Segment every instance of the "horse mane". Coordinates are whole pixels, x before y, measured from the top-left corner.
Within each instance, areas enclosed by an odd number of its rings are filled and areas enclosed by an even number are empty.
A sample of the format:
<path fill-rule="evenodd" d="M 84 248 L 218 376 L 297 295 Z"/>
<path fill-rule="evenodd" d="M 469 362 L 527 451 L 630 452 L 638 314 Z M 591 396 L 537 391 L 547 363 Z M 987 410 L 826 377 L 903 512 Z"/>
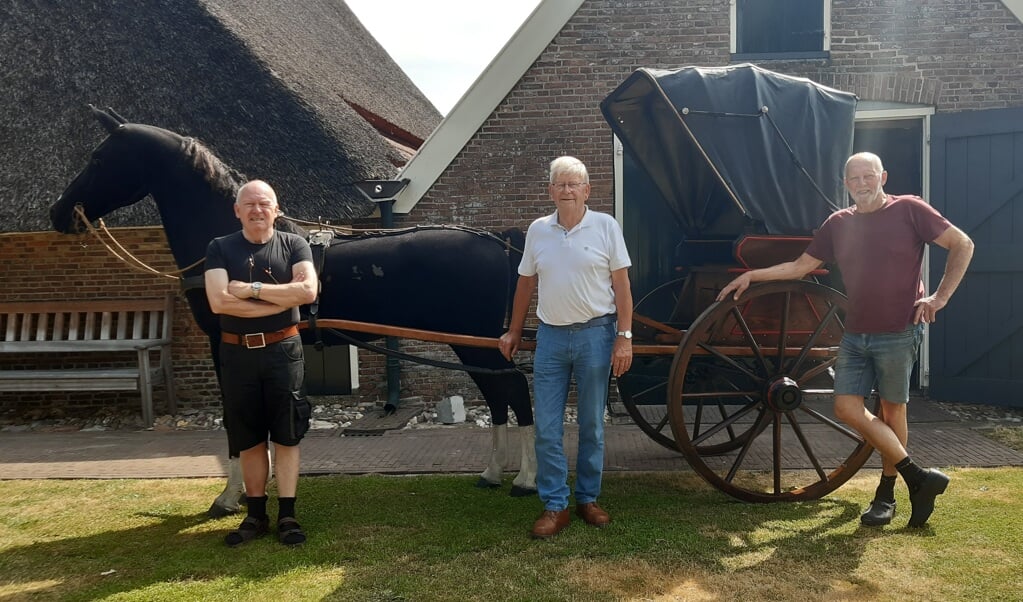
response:
<path fill-rule="evenodd" d="M 238 190 L 247 180 L 246 176 L 223 162 L 207 147 L 198 140 L 191 137 L 184 138 L 183 151 L 185 156 L 192 168 L 201 173 L 206 183 L 216 192 L 234 200 Z"/>

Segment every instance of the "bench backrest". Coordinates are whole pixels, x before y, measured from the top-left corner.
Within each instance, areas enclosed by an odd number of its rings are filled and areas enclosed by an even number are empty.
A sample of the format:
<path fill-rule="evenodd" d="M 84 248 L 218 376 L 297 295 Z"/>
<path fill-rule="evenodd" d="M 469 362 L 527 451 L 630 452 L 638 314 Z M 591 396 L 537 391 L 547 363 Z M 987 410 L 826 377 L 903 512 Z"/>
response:
<path fill-rule="evenodd" d="M 150 346 L 169 343 L 171 339 L 173 295 L 164 298 L 87 301 L 51 301 L 0 303 L 0 351 L 59 351 L 119 349 Z"/>

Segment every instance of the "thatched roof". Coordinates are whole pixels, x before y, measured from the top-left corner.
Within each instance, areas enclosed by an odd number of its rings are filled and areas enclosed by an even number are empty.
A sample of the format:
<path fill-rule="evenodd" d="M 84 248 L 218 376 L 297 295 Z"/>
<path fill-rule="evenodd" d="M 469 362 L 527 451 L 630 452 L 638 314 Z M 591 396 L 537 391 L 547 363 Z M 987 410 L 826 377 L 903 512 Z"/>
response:
<path fill-rule="evenodd" d="M 132 122 L 148 123 L 201 139 L 231 166 L 252 177 L 264 178 L 273 184 L 290 216 L 337 220 L 369 214 L 374 209 L 350 183 L 365 179 L 390 179 L 440 121 L 442 117 L 358 21 L 342 0 L 175 0 L 110 0 L 103 2 L 0 3 L 0 54 L 4 59 L 0 117 L 0 232 L 49 230 L 47 210 L 105 136 L 84 105 L 110 106 Z M 107 219 L 109 225 L 158 224 L 154 205 L 147 201 Z"/>

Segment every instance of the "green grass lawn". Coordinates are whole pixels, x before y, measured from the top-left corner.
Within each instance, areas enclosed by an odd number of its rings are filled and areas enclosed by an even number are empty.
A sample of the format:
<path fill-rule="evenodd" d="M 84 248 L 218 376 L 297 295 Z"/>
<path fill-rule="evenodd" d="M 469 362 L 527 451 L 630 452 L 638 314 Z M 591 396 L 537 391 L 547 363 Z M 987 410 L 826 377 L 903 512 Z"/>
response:
<path fill-rule="evenodd" d="M 0 483 L 0 600 L 323 600 L 382 601 L 731 600 L 1019 600 L 1023 589 L 1023 469 L 949 469 L 953 480 L 927 528 L 904 529 L 910 507 L 904 487 L 900 487 L 896 523 L 883 529 L 860 528 L 857 517 L 870 498 L 878 475 L 866 470 L 825 500 L 790 504 L 751 505 L 731 500 L 690 473 L 609 474 L 601 501 L 615 521 L 601 531 L 577 521 L 552 541 L 532 541 L 526 534 L 541 508 L 536 498 L 512 499 L 505 490 L 475 490 L 473 476 L 388 477 L 376 476 L 302 478 L 297 512 L 310 540 L 298 549 L 286 549 L 270 536 L 236 549 L 225 548 L 221 539 L 241 518 L 205 519 L 204 511 L 223 483 L 212 479 L 93 481 L 8 481 Z"/>

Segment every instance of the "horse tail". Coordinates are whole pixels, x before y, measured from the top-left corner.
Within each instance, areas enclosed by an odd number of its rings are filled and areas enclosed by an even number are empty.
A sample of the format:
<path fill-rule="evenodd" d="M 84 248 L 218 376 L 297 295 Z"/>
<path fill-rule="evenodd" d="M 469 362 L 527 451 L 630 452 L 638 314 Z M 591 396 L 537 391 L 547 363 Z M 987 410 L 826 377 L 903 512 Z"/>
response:
<path fill-rule="evenodd" d="M 500 233 L 499 236 L 505 243 L 508 260 L 508 295 L 506 301 L 505 324 L 509 323 L 510 321 L 514 298 L 518 280 L 518 268 L 521 261 L 525 242 L 525 233 L 519 229 L 508 229 Z"/>

